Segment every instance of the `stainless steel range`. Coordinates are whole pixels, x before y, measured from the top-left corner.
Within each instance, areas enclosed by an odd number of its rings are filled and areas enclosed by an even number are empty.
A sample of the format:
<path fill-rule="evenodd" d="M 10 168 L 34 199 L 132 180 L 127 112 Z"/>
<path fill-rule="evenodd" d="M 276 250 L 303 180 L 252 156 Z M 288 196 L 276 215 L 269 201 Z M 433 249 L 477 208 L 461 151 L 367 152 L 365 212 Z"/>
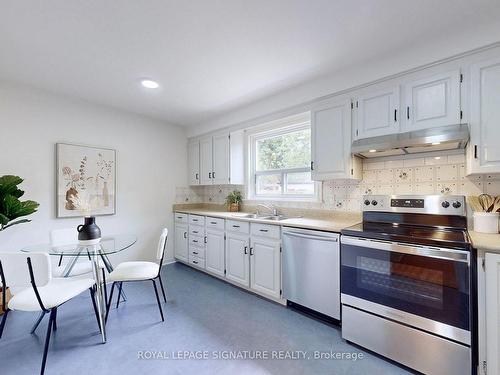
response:
<path fill-rule="evenodd" d="M 341 278 L 342 334 L 343 338 L 426 374 L 470 374 L 476 372 L 475 340 L 474 316 L 475 306 L 475 258 L 467 231 L 465 200 L 464 196 L 368 196 L 364 197 L 363 222 L 342 231 L 341 246 Z"/>

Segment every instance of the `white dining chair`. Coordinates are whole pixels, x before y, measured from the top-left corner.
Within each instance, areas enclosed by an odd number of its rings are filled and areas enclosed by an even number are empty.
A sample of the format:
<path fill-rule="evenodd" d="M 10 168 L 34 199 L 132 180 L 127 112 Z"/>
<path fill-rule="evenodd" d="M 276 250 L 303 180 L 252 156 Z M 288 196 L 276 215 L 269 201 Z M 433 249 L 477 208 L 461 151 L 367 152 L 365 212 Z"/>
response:
<path fill-rule="evenodd" d="M 119 284 L 119 291 L 116 307 L 118 308 L 119 304 L 120 294 L 123 282 L 142 281 L 152 281 L 154 288 L 156 297 L 162 320 L 164 322 L 164 317 L 160 301 L 156 283 L 156 279 L 158 279 L 161 287 L 163 297 L 165 302 L 167 301 L 164 288 L 161 277 L 161 268 L 166 250 L 168 234 L 168 229 L 164 228 L 160 237 L 156 254 L 156 258 L 157 262 L 141 261 L 129 261 L 120 263 L 108 276 L 108 280 L 113 282 L 107 306 L 105 322 L 107 320 L 115 286 L 115 284 Z"/>
<path fill-rule="evenodd" d="M 58 308 L 63 304 L 86 290 L 90 292 L 100 331 L 102 329 L 95 305 L 94 279 L 88 278 L 53 278 L 50 257 L 47 253 L 24 253 L 2 252 L 0 256 L 0 276 L 2 284 L 4 315 L 0 324 L 0 339 L 2 336 L 9 311 L 21 311 L 50 313 L 45 342 L 40 374 L 44 374 L 51 332 L 57 329 L 56 320 Z M 12 290 L 18 290 L 6 305 L 5 298 L 5 291 L 8 286 Z"/>

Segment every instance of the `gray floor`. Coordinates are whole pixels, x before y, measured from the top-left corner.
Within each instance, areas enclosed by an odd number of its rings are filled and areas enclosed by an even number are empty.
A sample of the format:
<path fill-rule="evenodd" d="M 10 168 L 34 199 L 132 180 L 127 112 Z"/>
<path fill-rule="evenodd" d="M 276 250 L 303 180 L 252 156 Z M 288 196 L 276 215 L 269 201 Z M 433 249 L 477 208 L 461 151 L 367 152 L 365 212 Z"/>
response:
<path fill-rule="evenodd" d="M 151 283 L 130 283 L 126 287 L 128 301 L 111 311 L 107 327 L 108 343 L 102 345 L 88 292 L 62 306 L 58 312 L 58 331 L 54 334 L 49 353 L 46 374 L 186 374 L 405 374 L 407 370 L 341 340 L 340 328 L 324 324 L 292 310 L 260 298 L 181 264 L 170 264 L 163 269 L 168 301 L 164 306 L 166 321 L 162 324 Z M 35 317 L 32 313 L 12 312 L 9 316 L 3 337 L 0 341 L 0 374 L 38 374 L 47 322 L 42 323 L 36 335 L 29 335 L 29 329 Z M 214 351 L 221 355 L 243 351 L 258 351 L 271 357 L 274 351 L 306 351 L 310 359 L 294 360 L 229 360 L 213 359 Z M 212 360 L 184 359 L 139 359 L 141 350 L 144 357 L 158 351 L 169 356 L 180 351 L 207 351 Z M 328 352 L 363 353 L 364 359 L 352 360 L 314 360 L 314 351 Z"/>

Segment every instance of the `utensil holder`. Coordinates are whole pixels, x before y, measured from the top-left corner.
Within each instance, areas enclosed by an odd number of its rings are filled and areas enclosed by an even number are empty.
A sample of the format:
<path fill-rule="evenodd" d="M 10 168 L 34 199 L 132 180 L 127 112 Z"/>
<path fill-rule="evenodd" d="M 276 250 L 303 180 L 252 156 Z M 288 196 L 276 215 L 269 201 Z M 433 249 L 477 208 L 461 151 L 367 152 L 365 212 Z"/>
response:
<path fill-rule="evenodd" d="M 495 212 L 474 212 L 473 217 L 474 231 L 484 233 L 499 233 L 499 213 Z"/>

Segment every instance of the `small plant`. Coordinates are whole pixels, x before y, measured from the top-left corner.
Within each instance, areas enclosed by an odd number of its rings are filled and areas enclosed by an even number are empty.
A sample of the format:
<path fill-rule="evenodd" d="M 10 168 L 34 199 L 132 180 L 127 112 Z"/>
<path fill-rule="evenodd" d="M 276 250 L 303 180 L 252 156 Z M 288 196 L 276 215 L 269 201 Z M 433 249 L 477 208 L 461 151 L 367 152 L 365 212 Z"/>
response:
<path fill-rule="evenodd" d="M 231 192 L 230 192 L 226 198 L 226 203 L 230 211 L 232 211 L 237 212 L 242 201 L 242 197 L 241 192 L 235 190 Z"/>
<path fill-rule="evenodd" d="M 9 175 L 0 176 L 0 232 L 11 226 L 18 224 L 30 222 L 32 220 L 26 219 L 21 219 L 14 221 L 19 218 L 30 215 L 37 211 L 39 205 L 37 202 L 29 200 L 21 201 L 18 199 L 24 195 L 24 191 L 17 187 L 23 182 L 23 179 L 17 176 Z"/>

